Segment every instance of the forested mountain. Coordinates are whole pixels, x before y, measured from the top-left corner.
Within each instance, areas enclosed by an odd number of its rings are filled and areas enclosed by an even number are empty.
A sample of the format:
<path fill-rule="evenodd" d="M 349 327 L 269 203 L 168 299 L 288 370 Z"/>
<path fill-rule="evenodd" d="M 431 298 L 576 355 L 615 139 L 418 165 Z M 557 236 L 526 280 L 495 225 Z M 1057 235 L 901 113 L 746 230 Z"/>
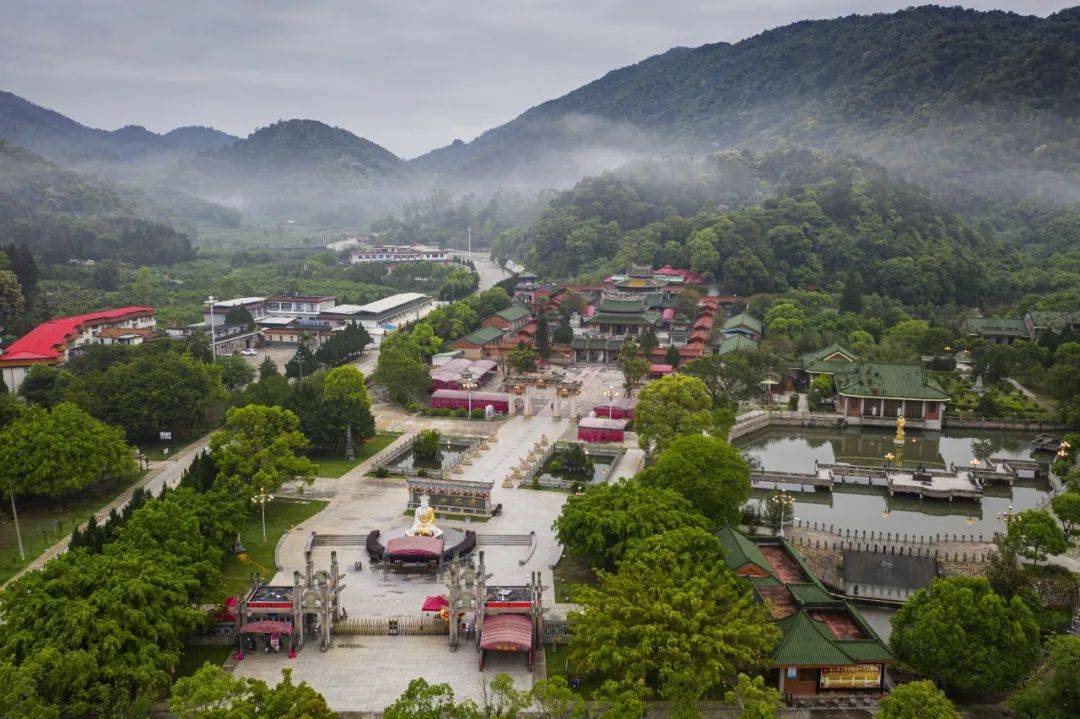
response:
<path fill-rule="evenodd" d="M 529 228 L 517 253 L 530 265 L 557 275 L 594 278 L 638 264 L 688 266 L 715 279 L 723 289 L 740 294 L 783 291 L 792 288 L 837 288 L 848 272 L 860 275 L 865 287 L 910 305 L 958 303 L 972 305 L 995 301 L 1025 290 L 1009 282 L 1004 273 L 1021 262 L 913 184 L 892 177 L 885 169 L 851 157 L 830 158 L 816 151 L 779 151 L 762 156 L 728 152 L 694 163 L 675 161 L 634 163 L 624 170 L 587 178 L 552 200 L 540 219 Z"/>
<path fill-rule="evenodd" d="M 254 132 L 247 138 L 216 150 L 200 153 L 196 164 L 201 170 L 212 173 L 237 173 L 270 172 L 298 177 L 311 176 L 321 179 L 333 179 L 363 186 L 407 173 L 405 162 L 383 147 L 340 128 L 336 128 L 314 120 L 293 119 L 278 122 Z"/>
<path fill-rule="evenodd" d="M 560 98 L 546 102 L 469 143 L 456 143 L 413 160 L 416 169 L 469 177 L 577 167 L 591 157 L 601 163 L 622 152 L 629 158 L 652 150 L 697 152 L 727 147 L 767 149 L 782 143 L 841 150 L 875 158 L 924 182 L 957 191 L 972 187 L 1001 195 L 1018 191 L 1057 200 L 1080 200 L 1080 9 L 1074 8 L 1044 18 L 930 6 L 893 13 L 799 22 L 742 41 L 676 49 L 613 72 Z"/>
<path fill-rule="evenodd" d="M 87 127 L 57 112 L 34 104 L 12 93 L 0 91 L 0 137 L 61 163 L 76 163 L 91 160 L 125 161 L 143 157 L 148 154 L 172 152 L 194 153 L 234 143 L 238 138 L 208 127 L 182 127 L 160 135 L 139 126 L 130 125 L 114 131 L 108 131 Z"/>
<path fill-rule="evenodd" d="M 70 258 L 123 260 L 138 264 L 153 264 L 190 259 L 195 255 L 189 237 L 164 224 L 145 219 L 134 205 L 112 189 L 75 173 L 60 168 L 32 152 L 0 139 L 0 244 L 24 245 L 49 261 L 65 261 Z"/>

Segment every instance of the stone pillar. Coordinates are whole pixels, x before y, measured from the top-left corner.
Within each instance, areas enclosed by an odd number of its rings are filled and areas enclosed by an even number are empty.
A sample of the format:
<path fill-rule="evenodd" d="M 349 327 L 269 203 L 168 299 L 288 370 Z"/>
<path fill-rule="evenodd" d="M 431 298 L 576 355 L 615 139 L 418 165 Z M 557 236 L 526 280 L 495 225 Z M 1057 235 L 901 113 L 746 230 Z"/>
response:
<path fill-rule="evenodd" d="M 533 412 L 532 407 L 532 399 L 530 391 L 530 387 L 526 385 L 524 393 L 524 416 L 527 418 L 531 417 Z"/>
<path fill-rule="evenodd" d="M 577 415 L 576 406 L 576 396 L 571 395 L 569 405 L 569 416 L 568 418 L 572 419 Z"/>

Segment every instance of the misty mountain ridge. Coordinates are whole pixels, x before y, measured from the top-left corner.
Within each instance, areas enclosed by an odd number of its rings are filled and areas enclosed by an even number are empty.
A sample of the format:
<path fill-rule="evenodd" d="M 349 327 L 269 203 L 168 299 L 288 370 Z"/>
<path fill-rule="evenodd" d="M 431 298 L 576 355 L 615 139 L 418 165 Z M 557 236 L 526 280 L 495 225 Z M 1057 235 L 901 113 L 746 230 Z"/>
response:
<path fill-rule="evenodd" d="M 38 153 L 45 157 L 65 164 L 89 160 L 126 161 L 149 154 L 165 152 L 179 152 L 193 153 L 216 148 L 237 141 L 236 137 L 209 127 L 194 126 L 177 128 L 161 135 L 138 125 L 130 125 L 111 131 L 88 127 L 55 111 L 37 105 L 9 92 L 0 91 L 0 137 Z"/>
<path fill-rule="evenodd" d="M 1080 8 L 1067 9 L 1046 18 L 928 6 L 890 14 L 856 15 L 831 20 L 805 21 L 765 32 L 734 44 L 721 43 L 674 49 L 610 73 L 562 97 L 543 103 L 468 143 L 455 143 L 413 160 L 414 168 L 452 178 L 489 178 L 502 174 L 538 176 L 529 168 L 570 166 L 593 152 L 630 159 L 646 154 L 702 154 L 722 147 L 764 150 L 783 144 L 859 152 L 928 183 L 967 187 L 978 181 L 991 193 L 1022 191 L 1065 202 L 1080 199 Z"/>

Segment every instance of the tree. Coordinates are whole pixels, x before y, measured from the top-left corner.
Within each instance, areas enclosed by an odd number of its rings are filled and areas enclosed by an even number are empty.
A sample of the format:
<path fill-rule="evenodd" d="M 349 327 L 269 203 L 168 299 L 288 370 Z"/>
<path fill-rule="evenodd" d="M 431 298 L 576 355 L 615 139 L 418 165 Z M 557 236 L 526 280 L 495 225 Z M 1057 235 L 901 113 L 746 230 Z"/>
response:
<path fill-rule="evenodd" d="M 447 683 L 432 685 L 422 678 L 412 680 L 404 693 L 392 704 L 384 709 L 383 715 L 384 719 L 479 719 L 479 711 L 475 704 L 469 700 L 456 704 L 453 690 Z"/>
<path fill-rule="evenodd" d="M 883 359 L 894 360 L 906 360 L 917 359 L 919 352 L 919 348 L 923 343 L 929 331 L 929 323 L 923 320 L 904 320 L 886 330 L 882 336 L 880 347 L 880 353 Z"/>
<path fill-rule="evenodd" d="M 1066 537 L 1080 536 L 1080 493 L 1068 491 L 1051 499 L 1051 506 L 1054 513 L 1061 522 Z"/>
<path fill-rule="evenodd" d="M 539 357 L 546 360 L 550 355 L 549 329 L 546 316 L 543 312 L 539 312 L 537 318 L 536 332 L 534 338 L 535 347 Z"/>
<path fill-rule="evenodd" d="M 531 696 L 537 714 L 543 719 L 585 719 L 585 703 L 583 698 L 570 688 L 565 678 L 561 676 L 556 675 L 549 678 L 541 680 L 535 683 L 532 689 Z"/>
<path fill-rule="evenodd" d="M 50 706 L 38 696 L 37 689 L 30 673 L 5 662 L 0 662 L 0 715 L 8 719 L 60 719 L 60 712 L 56 707 Z"/>
<path fill-rule="evenodd" d="M 331 369 L 324 378 L 322 399 L 328 408 L 328 415 L 342 440 L 347 457 L 352 459 L 354 455 L 354 445 L 374 436 L 375 430 L 375 421 L 370 411 L 371 403 L 362 372 L 352 366 L 342 366 Z"/>
<path fill-rule="evenodd" d="M 215 356 L 215 351 L 211 343 L 211 337 L 205 332 L 197 331 L 190 336 L 187 343 L 187 353 L 193 358 L 203 363 L 208 364 L 212 363 Z"/>
<path fill-rule="evenodd" d="M 293 685 L 291 678 L 291 669 L 282 669 L 282 680 L 272 688 L 260 679 L 235 677 L 207 661 L 194 675 L 178 679 L 171 692 L 170 709 L 180 719 L 336 719 L 337 713 L 330 710 L 322 696 L 304 682 Z"/>
<path fill-rule="evenodd" d="M 680 435 L 700 433 L 712 426 L 711 401 L 705 386 L 698 378 L 680 374 L 674 374 L 649 383 L 640 391 L 636 407 L 635 424 L 640 444 L 645 451 L 662 452 L 670 442 Z"/>
<path fill-rule="evenodd" d="M 319 370 L 320 364 L 308 345 L 302 338 L 293 356 L 285 366 L 285 373 L 286 377 L 295 379 L 309 376 Z"/>
<path fill-rule="evenodd" d="M 538 352 L 524 342 L 519 342 L 515 348 L 509 353 L 509 363 L 516 373 L 525 373 L 535 371 L 538 358 Z"/>
<path fill-rule="evenodd" d="M 121 430 L 98 421 L 73 404 L 62 402 L 47 410 L 33 405 L 0 431 L 0 491 L 56 498 L 81 490 L 106 477 L 124 478 L 132 476 L 136 469 L 131 451 Z"/>
<path fill-rule="evenodd" d="M 624 387 L 627 397 L 631 397 L 634 391 L 648 375 L 650 368 L 650 363 L 639 354 L 637 345 L 631 340 L 627 340 L 620 349 L 619 362 L 624 378 Z"/>
<path fill-rule="evenodd" d="M 1080 716 L 1080 636 L 1060 635 L 1050 639 L 1048 643 L 1050 651 L 1049 672 L 1019 692 L 1010 699 L 1009 704 L 1019 719 L 1069 719 Z"/>
<path fill-rule="evenodd" d="M 416 324 L 410 332 L 409 337 L 414 344 L 420 349 L 422 355 L 429 358 L 440 350 L 443 344 L 443 340 L 436 335 L 431 325 L 427 323 L 421 322 Z"/>
<path fill-rule="evenodd" d="M 1058 554 L 1067 550 L 1068 544 L 1064 533 L 1050 513 L 1045 510 L 1030 509 L 1021 512 L 1013 517 L 1008 526 L 1006 540 L 1020 555 L 1032 560 L 1036 563 L 1046 558 L 1047 554 Z"/>
<path fill-rule="evenodd" d="M 683 368 L 682 373 L 696 378 L 702 381 L 709 395 L 713 408 L 735 408 L 740 401 L 749 399 L 755 395 L 762 377 L 762 369 L 754 354 L 739 351 L 723 355 L 704 355 L 692 361 Z"/>
<path fill-rule="evenodd" d="M 431 377 L 428 367 L 423 363 L 421 350 L 409 336 L 401 332 L 397 332 L 384 339 L 379 355 L 374 379 L 386 388 L 392 400 L 400 404 L 406 404 L 410 401 L 423 395 L 431 387 Z"/>
<path fill-rule="evenodd" d="M 583 494 L 570 496 L 555 523 L 556 536 L 569 554 L 588 562 L 591 566 L 607 569 L 614 568 L 630 546 L 637 541 L 666 530 L 684 527 L 706 527 L 707 522 L 686 499 L 669 489 L 647 487 L 634 480 L 607 485 L 594 485 L 587 488 Z"/>
<path fill-rule="evenodd" d="M 716 526 L 739 522 L 741 508 L 750 496 L 749 466 L 738 451 L 725 441 L 718 438 L 698 434 L 678 437 L 660 454 L 655 463 L 640 474 L 640 481 L 646 486 L 667 488 L 675 491 L 688 500 L 694 508 L 706 517 Z"/>
<path fill-rule="evenodd" d="M 686 528 L 645 538 L 627 553 L 616 573 L 598 572 L 599 586 L 582 588 L 576 597 L 583 610 L 568 615 L 573 641 L 570 646 L 571 658 L 580 669 L 625 684 L 641 683 L 659 697 L 674 703 L 677 716 L 693 716 L 698 699 L 724 685 L 738 669 L 764 668 L 779 634 L 761 605 L 756 602 L 750 588 L 726 568 L 716 540 L 703 530 Z M 684 550 L 687 545 L 697 547 L 711 541 L 714 554 L 696 555 Z M 674 540 L 669 535 L 683 535 Z"/>
<path fill-rule="evenodd" d="M 201 430 L 206 425 L 208 409 L 223 396 L 219 370 L 215 365 L 204 364 L 189 356 L 177 354 L 163 346 L 139 354 L 133 361 L 114 363 L 103 373 L 88 373 L 78 376 L 73 382 L 69 393 L 84 409 L 103 421 L 123 428 L 130 441 L 156 440 L 163 429 L 180 436 L 189 436 Z"/>
<path fill-rule="evenodd" d="M 1019 561 L 1015 550 L 1006 542 L 1001 544 L 998 549 L 989 555 L 988 562 L 987 578 L 992 590 L 1008 602 L 1030 584 L 1030 579 Z"/>
<path fill-rule="evenodd" d="M 1011 689 L 1028 674 L 1039 654 L 1039 626 L 1031 610 L 1019 596 L 1007 601 L 992 591 L 987 580 L 980 578 L 954 577 L 933 580 L 929 589 L 920 590 L 897 612 L 892 621 L 891 646 L 899 658 L 924 675 L 932 676 L 949 692 L 996 692 Z"/>
<path fill-rule="evenodd" d="M 857 271 L 852 270 L 846 274 L 844 283 L 839 302 L 839 309 L 843 312 L 848 312 L 854 314 L 859 314 L 862 310 L 862 283 L 860 275 Z"/>
<path fill-rule="evenodd" d="M 930 680 L 922 680 L 899 685 L 881 700 L 879 711 L 875 714 L 875 719 L 960 719 L 952 703 Z"/>
<path fill-rule="evenodd" d="M 14 314 L 21 311 L 24 306 L 24 299 L 23 290 L 14 272 L 6 269 L 0 269 L 0 320 L 8 313 Z"/>
<path fill-rule="evenodd" d="M 665 352 L 665 363 L 673 367 L 678 367 L 681 360 L 681 356 L 678 350 L 678 348 L 673 345 L 669 345 Z"/>
<path fill-rule="evenodd" d="M 144 306 L 151 306 L 155 304 L 160 294 L 160 283 L 150 268 L 143 266 L 136 271 L 129 288 L 130 295 L 134 304 Z"/>
<path fill-rule="evenodd" d="M 273 375 L 280 375 L 276 364 L 269 355 L 266 355 L 260 364 L 258 369 L 259 379 L 261 381 Z"/>
<path fill-rule="evenodd" d="M 574 334 L 568 318 L 564 316 L 560 316 L 559 323 L 553 334 L 553 340 L 555 344 L 568 345 L 573 341 Z"/>
<path fill-rule="evenodd" d="M 217 363 L 221 371 L 221 380 L 225 390 L 234 391 L 241 389 L 253 380 L 255 375 L 254 369 L 244 358 L 235 356 L 217 357 Z"/>
<path fill-rule="evenodd" d="M 248 328 L 253 328 L 255 323 L 254 319 L 250 311 L 244 305 L 235 305 L 229 310 L 224 319 L 224 323 L 228 325 L 236 325 Z"/>
<path fill-rule="evenodd" d="M 18 393 L 28 404 L 49 408 L 61 401 L 72 379 L 71 374 L 65 370 L 42 364 L 31 365 L 19 388 Z"/>
<path fill-rule="evenodd" d="M 757 676 L 752 679 L 745 674 L 739 673 L 736 686 L 733 690 L 728 691 L 725 696 L 725 701 L 741 709 L 740 719 L 774 719 L 778 716 L 783 705 L 779 691 L 765 684 L 763 677 Z"/>
<path fill-rule="evenodd" d="M 308 441 L 299 430 L 299 420 L 295 414 L 279 407 L 267 407 L 259 405 L 251 405 L 241 408 L 232 408 L 227 412 L 223 429 L 211 435 L 210 447 L 219 469 L 221 479 L 240 492 L 259 493 L 276 492 L 286 481 L 312 482 L 316 467 L 310 460 L 296 453 L 308 447 Z"/>
<path fill-rule="evenodd" d="M 654 327 L 650 325 L 642 332 L 638 342 L 641 354 L 644 359 L 651 362 L 652 355 L 653 351 L 660 345 Z"/>

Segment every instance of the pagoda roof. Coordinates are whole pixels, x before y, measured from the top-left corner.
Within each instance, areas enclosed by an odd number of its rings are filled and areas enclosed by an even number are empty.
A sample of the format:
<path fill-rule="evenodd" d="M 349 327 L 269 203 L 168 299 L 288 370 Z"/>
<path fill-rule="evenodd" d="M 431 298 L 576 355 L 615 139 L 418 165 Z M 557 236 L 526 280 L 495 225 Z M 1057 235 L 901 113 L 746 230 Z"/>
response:
<path fill-rule="evenodd" d="M 758 348 L 758 343 L 752 338 L 737 334 L 735 335 L 726 337 L 720 343 L 717 350 L 717 354 L 723 355 L 738 351 L 756 351 Z"/>
<path fill-rule="evenodd" d="M 654 325 L 659 321 L 659 315 L 655 313 L 646 311 L 637 313 L 614 313 L 600 311 L 585 320 L 586 324 L 614 324 L 637 325 L 645 326 Z"/>
<path fill-rule="evenodd" d="M 960 326 L 961 331 L 969 335 L 987 335 L 1004 336 L 1029 337 L 1026 322 L 1021 319 L 990 317 L 988 318 L 969 318 L 964 320 Z"/>
<path fill-rule="evenodd" d="M 840 371 L 847 371 L 854 369 L 855 365 L 860 359 L 858 355 L 841 345 L 834 343 L 822 349 L 804 354 L 800 358 L 799 368 L 811 373 L 831 374 Z"/>
<path fill-rule="evenodd" d="M 725 551 L 725 560 L 729 568 L 734 571 L 750 563 L 774 577 L 773 569 L 756 543 L 751 540 L 744 534 L 730 527 L 724 527 L 715 534 Z"/>
<path fill-rule="evenodd" d="M 1048 329 L 1055 332 L 1059 332 L 1075 324 L 1080 324 L 1080 311 L 1033 311 L 1028 314 L 1031 320 L 1033 328 L 1038 329 Z"/>
<path fill-rule="evenodd" d="M 597 311 L 601 313 L 629 313 L 642 312 L 648 309 L 645 298 L 643 297 L 624 298 L 608 297 L 603 297 L 596 303 Z"/>
<path fill-rule="evenodd" d="M 511 306 L 497 312 L 493 315 L 503 319 L 509 322 L 513 322 L 528 316 L 529 312 L 526 308 L 520 305 L 511 305 Z"/>
<path fill-rule="evenodd" d="M 851 397 L 949 401 L 949 395 L 933 380 L 929 378 L 921 365 L 901 363 L 871 362 L 859 362 L 853 371 L 838 374 L 833 377 L 839 394 Z"/>
<path fill-rule="evenodd" d="M 482 327 L 462 337 L 459 341 L 473 345 L 480 346 L 493 343 L 499 340 L 504 334 L 504 330 L 497 327 Z"/>

